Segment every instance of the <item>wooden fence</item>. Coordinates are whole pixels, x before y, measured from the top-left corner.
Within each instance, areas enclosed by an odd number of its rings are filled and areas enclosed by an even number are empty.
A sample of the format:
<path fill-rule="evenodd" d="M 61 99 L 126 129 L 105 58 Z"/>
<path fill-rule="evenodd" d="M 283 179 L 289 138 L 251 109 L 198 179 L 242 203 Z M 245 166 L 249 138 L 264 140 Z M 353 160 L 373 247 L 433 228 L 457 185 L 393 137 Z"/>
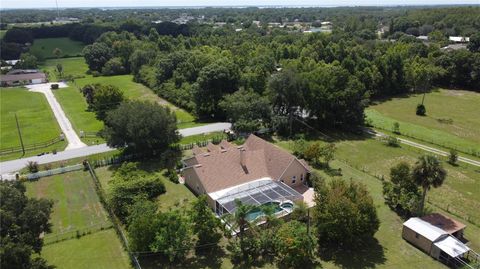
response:
<path fill-rule="evenodd" d="M 24 145 L 25 151 L 30 151 L 42 148 L 45 148 L 60 142 L 64 140 L 59 137 L 55 138 L 47 141 L 36 143 Z M 16 146 L 18 147 L 12 147 L 0 149 L 0 156 L 3 155 L 19 152 L 22 152 L 22 147 L 20 146 Z"/>

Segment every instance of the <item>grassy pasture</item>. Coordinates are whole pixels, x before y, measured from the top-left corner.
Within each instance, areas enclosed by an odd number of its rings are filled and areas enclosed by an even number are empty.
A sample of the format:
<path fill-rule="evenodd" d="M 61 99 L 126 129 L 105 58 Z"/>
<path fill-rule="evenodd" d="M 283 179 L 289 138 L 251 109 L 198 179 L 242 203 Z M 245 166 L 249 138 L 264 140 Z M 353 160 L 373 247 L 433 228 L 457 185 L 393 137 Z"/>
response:
<path fill-rule="evenodd" d="M 95 190 L 94 182 L 87 171 L 76 171 L 49 177 L 41 178 L 37 181 L 33 181 L 26 184 L 28 196 L 32 197 L 52 199 L 54 203 L 53 211 L 51 217 L 52 229 L 52 233 L 63 233 L 104 223 L 109 223 L 107 215 L 101 204 Z"/>
<path fill-rule="evenodd" d="M 15 120 L 15 112 L 17 115 L 24 144 L 27 145 L 47 141 L 59 137 L 61 131 L 51 110 L 46 99 L 42 93 L 30 92 L 24 88 L 0 88 L 0 148 L 18 147 L 21 146 Z M 66 144 L 65 142 L 60 142 L 40 151 L 49 151 L 54 148 L 60 150 L 64 148 Z M 16 158 L 20 157 L 21 153 L 16 153 L 6 156 L 2 156 L 2 159 Z M 32 155 L 38 151 L 26 152 Z"/>
<path fill-rule="evenodd" d="M 48 74 L 50 81 L 58 81 L 59 79 L 57 75 L 56 68 L 57 64 L 62 64 L 63 68 L 64 75 L 77 77 L 86 76 L 86 71 L 88 70 L 88 66 L 85 62 L 83 57 L 74 57 L 72 58 L 49 59 L 45 61 L 40 65 L 40 69 L 44 71 Z"/>
<path fill-rule="evenodd" d="M 81 42 L 72 40 L 68 38 L 44 38 L 40 39 L 35 39 L 29 51 L 38 58 L 41 59 L 57 58 L 53 53 L 54 48 L 58 48 L 62 51 L 61 58 L 68 57 L 81 56 L 83 48 L 85 45 Z"/>
<path fill-rule="evenodd" d="M 41 256 L 47 260 L 49 264 L 55 265 L 58 268 L 85 269 L 93 268 L 104 269 L 114 268 L 123 269 L 132 268 L 129 261 L 128 254 L 124 251 L 115 231 L 111 229 L 100 231 L 93 234 L 86 235 L 78 239 L 73 239 L 44 246 L 42 250 Z"/>
<path fill-rule="evenodd" d="M 390 100 L 369 107 L 366 111 L 366 115 L 373 126 L 377 128 L 391 131 L 394 122 L 399 122 L 400 126 L 400 132 L 404 135 L 445 147 L 450 148 L 455 148 L 463 152 L 471 154 L 473 152 L 480 154 L 480 113 L 478 109 L 480 102 L 480 94 L 471 91 L 449 90 L 442 89 L 426 94 L 425 103 L 427 111 L 427 115 L 423 117 L 415 115 L 416 104 L 421 103 L 422 95 L 414 95 L 407 97 L 394 98 Z"/>
<path fill-rule="evenodd" d="M 366 185 L 373 198 L 381 224 L 380 228 L 375 237 L 378 241 L 378 245 L 374 244 L 368 247 L 360 258 L 353 255 L 345 256 L 322 264 L 322 268 L 333 268 L 339 267 L 354 268 L 374 267 L 383 268 L 447 268 L 440 263 L 435 261 L 419 250 L 406 242 L 401 237 L 401 233 L 403 220 L 399 217 L 384 204 L 381 181 L 372 175 L 383 175 L 388 178 L 389 170 L 391 166 L 401 161 L 412 163 L 421 153 L 411 148 L 391 148 L 384 145 L 380 142 L 372 139 L 350 139 L 337 142 L 337 149 L 336 160 L 330 162 L 331 172 L 316 170 L 322 177 L 328 180 L 338 176 L 333 172 L 340 169 L 342 178 L 358 181 Z M 428 208 L 435 212 L 441 212 L 451 216 L 467 224 L 466 238 L 471 240 L 470 244 L 473 249 L 480 249 L 480 228 L 464 219 L 469 216 L 473 218 L 478 217 L 476 212 L 480 202 L 477 197 L 480 183 L 479 171 L 472 167 L 465 166 L 453 167 L 444 163 L 449 175 L 443 186 L 437 189 L 432 189 L 427 195 L 430 201 Z M 293 144 L 288 141 L 278 141 L 277 145 L 290 150 Z M 449 204 L 449 211 L 455 213 L 453 215 L 435 206 L 439 204 L 443 207 Z"/>

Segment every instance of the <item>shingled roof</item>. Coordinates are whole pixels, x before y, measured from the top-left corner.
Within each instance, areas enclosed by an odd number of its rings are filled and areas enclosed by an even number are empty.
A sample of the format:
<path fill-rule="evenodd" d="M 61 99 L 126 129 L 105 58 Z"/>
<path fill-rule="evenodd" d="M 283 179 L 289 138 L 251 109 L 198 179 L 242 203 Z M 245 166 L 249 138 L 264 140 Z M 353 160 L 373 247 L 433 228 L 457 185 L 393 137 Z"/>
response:
<path fill-rule="evenodd" d="M 268 177 L 276 180 L 280 178 L 284 172 L 292 162 L 298 162 L 308 170 L 310 170 L 305 161 L 297 159 L 296 157 L 284 150 L 252 134 L 248 138 L 243 146 L 236 146 L 224 141 L 217 145 L 209 144 L 204 152 L 199 148 L 194 149 L 194 156 L 188 159 L 187 165 L 192 165 L 184 169 L 193 169 L 197 175 L 207 193 L 213 192 L 245 183 L 262 178 Z"/>

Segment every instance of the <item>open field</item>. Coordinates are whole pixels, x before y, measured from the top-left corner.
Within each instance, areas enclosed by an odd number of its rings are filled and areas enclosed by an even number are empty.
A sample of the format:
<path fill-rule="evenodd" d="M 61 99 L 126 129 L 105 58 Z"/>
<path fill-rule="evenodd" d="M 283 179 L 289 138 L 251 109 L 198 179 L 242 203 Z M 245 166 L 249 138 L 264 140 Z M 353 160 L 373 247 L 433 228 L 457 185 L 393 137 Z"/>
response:
<path fill-rule="evenodd" d="M 328 173 L 323 170 L 317 170 L 322 177 L 328 180 L 336 176 L 333 172 L 340 168 L 342 178 L 361 182 L 366 185 L 375 202 L 377 209 L 377 213 L 381 222 L 380 228 L 375 237 L 378 241 L 378 245 L 371 245 L 371 249 L 366 249 L 361 257 L 339 257 L 339 261 L 330 261 L 322 264 L 322 268 L 335 268 L 335 266 L 344 266 L 348 268 L 360 268 L 376 266 L 380 268 L 447 268 L 441 264 L 435 261 L 419 250 L 404 241 L 401 237 L 401 232 L 403 220 L 399 217 L 384 204 L 381 181 L 372 175 L 388 177 L 389 167 L 403 160 L 412 163 L 420 153 L 411 148 L 391 148 L 384 145 L 380 142 L 372 139 L 363 140 L 349 140 L 338 142 L 336 159 L 329 164 L 333 171 Z M 474 168 L 461 166 L 454 169 L 447 164 L 443 164 L 450 174 L 443 186 L 428 193 L 430 210 L 450 214 L 435 206 L 437 204 L 443 205 L 450 204 L 449 212 L 457 210 L 476 217 L 479 200 L 474 197 L 480 183 L 478 173 Z M 453 217 L 467 224 L 466 238 L 471 240 L 470 245 L 475 250 L 480 248 L 480 228 L 456 215 L 449 214 Z M 281 141 L 276 144 L 287 149 L 291 149 L 291 142 Z M 470 193 L 464 190 L 470 188 Z M 467 217 L 464 213 L 462 217 Z"/>
<path fill-rule="evenodd" d="M 427 111 L 427 115 L 423 117 L 415 115 L 416 104 L 421 103 L 422 95 L 414 95 L 407 97 L 394 98 L 370 107 L 366 110 L 366 116 L 373 126 L 377 128 L 391 131 L 394 122 L 400 123 L 400 130 L 401 134 L 448 148 L 455 148 L 460 151 L 470 154 L 475 153 L 480 155 L 480 113 L 477 108 L 480 103 L 480 94 L 471 91 L 449 90 L 439 90 L 427 94 L 425 98 L 425 104 Z"/>
<path fill-rule="evenodd" d="M 57 75 L 56 68 L 57 64 L 62 64 L 64 76 L 72 76 L 77 77 L 86 76 L 86 71 L 88 70 L 88 66 L 85 62 L 83 57 L 73 57 L 75 58 L 70 58 L 50 59 L 46 60 L 40 65 L 39 69 L 47 73 L 50 81 L 56 81 L 60 80 Z"/>
<path fill-rule="evenodd" d="M 54 265 L 60 269 L 64 268 L 79 269 L 88 269 L 92 268 L 105 269 L 113 268 L 124 269 L 132 268 L 129 262 L 128 254 L 123 249 L 119 239 L 113 229 L 108 229 L 84 236 L 78 239 L 73 239 L 44 246 L 42 251 L 41 256 L 46 259 L 48 263 Z"/>
<path fill-rule="evenodd" d="M 38 59 L 42 59 L 57 58 L 53 53 L 53 49 L 58 48 L 62 51 L 61 58 L 68 57 L 81 56 L 84 45 L 85 46 L 82 42 L 76 41 L 70 39 L 65 37 L 66 38 L 49 38 L 35 39 L 30 49 L 30 53 L 34 54 Z"/>
<path fill-rule="evenodd" d="M 87 171 L 76 171 L 49 177 L 41 178 L 37 181 L 30 182 L 26 183 L 28 196 L 40 198 L 41 197 L 54 200 L 54 207 L 51 217 L 52 229 L 52 233 L 63 233 L 101 224 L 109 223 L 107 215 L 101 204 L 95 190 L 94 182 Z"/>
<path fill-rule="evenodd" d="M 44 95 L 40 93 L 30 92 L 24 88 L 0 88 L 0 144 L 1 149 L 12 147 L 20 147 L 21 145 L 15 119 L 15 112 L 17 115 L 24 145 L 28 145 L 58 138 L 61 133 L 60 129 Z M 39 152 L 50 151 L 53 149 L 61 150 L 66 146 L 66 142 L 62 141 L 49 147 L 35 151 L 27 151 L 27 154 L 31 155 Z M 2 160 L 21 157 L 22 152 L 2 156 Z"/>

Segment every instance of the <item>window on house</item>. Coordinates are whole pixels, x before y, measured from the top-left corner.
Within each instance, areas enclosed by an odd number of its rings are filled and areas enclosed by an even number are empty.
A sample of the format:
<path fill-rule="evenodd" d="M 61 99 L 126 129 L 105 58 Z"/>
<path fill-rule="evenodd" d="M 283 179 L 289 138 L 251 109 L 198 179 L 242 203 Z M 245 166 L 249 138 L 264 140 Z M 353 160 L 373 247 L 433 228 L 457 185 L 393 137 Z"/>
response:
<path fill-rule="evenodd" d="M 415 233 L 415 238 L 419 239 L 417 238 L 419 238 L 419 234 L 417 233 Z"/>
<path fill-rule="evenodd" d="M 292 179 L 292 184 L 295 184 L 296 180 L 296 176 L 293 176 Z"/>
<path fill-rule="evenodd" d="M 301 179 L 302 183 L 304 179 L 304 175 L 302 174 L 301 174 Z"/>

